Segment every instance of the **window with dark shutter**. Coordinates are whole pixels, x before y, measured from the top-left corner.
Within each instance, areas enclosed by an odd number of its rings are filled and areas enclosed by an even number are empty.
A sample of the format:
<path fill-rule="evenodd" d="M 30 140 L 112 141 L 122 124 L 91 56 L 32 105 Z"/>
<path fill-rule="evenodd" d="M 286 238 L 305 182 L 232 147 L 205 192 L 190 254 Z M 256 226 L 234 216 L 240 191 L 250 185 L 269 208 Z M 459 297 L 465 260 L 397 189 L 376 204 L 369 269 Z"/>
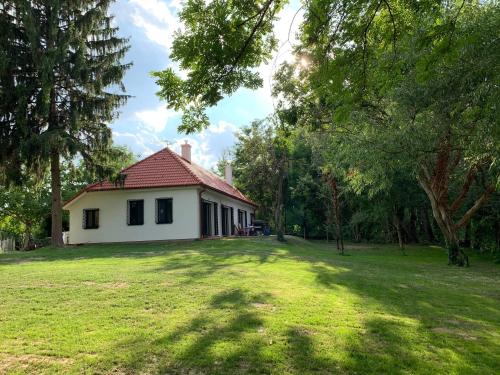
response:
<path fill-rule="evenodd" d="M 235 234 L 234 221 L 234 209 L 235 208 L 231 207 L 230 212 L 230 231 L 231 235 L 233 235 Z"/>
<path fill-rule="evenodd" d="M 218 209 L 218 205 L 217 203 L 213 203 L 214 209 L 214 235 L 218 235 L 219 234 Z"/>
<path fill-rule="evenodd" d="M 212 205 L 210 202 L 206 201 L 202 201 L 201 204 L 201 211 L 202 215 L 201 220 L 202 220 L 201 224 L 202 228 L 201 227 L 202 232 L 201 233 L 203 237 L 208 237 L 212 236 L 212 222 L 213 218 L 212 213 Z"/>
<path fill-rule="evenodd" d="M 173 202 L 172 198 L 160 198 L 156 200 L 156 224 L 169 224 L 173 222 Z"/>
<path fill-rule="evenodd" d="M 83 229 L 95 229 L 99 228 L 99 209 L 84 209 L 83 212 Z"/>
<path fill-rule="evenodd" d="M 143 225 L 144 223 L 144 200 L 128 200 L 128 220 L 127 224 L 132 226 L 133 225 Z"/>
<path fill-rule="evenodd" d="M 238 210 L 238 224 L 241 226 L 243 226 L 244 222 L 243 224 L 243 211 L 239 209 Z"/>
<path fill-rule="evenodd" d="M 223 205 L 221 205 L 221 218 L 222 234 L 223 236 L 227 236 L 229 234 L 228 229 L 228 224 L 229 208 Z"/>

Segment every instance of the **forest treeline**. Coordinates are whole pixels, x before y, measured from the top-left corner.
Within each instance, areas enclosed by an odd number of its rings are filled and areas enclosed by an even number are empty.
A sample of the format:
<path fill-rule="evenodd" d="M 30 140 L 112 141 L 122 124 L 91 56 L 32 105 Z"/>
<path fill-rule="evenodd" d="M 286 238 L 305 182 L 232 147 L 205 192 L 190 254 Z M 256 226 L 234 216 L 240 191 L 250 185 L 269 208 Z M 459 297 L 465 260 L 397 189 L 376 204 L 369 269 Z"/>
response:
<path fill-rule="evenodd" d="M 500 64 L 500 7 L 497 1 L 456 0 L 303 0 L 297 13 L 303 12 L 293 50 L 294 60 L 277 65 L 272 82 L 275 110 L 268 118 L 255 122 L 243 130 L 231 156 L 238 186 L 260 205 L 259 215 L 272 223 L 280 240 L 285 232 L 312 238 L 331 238 L 350 241 L 413 242 L 441 242 L 447 245 L 449 263 L 462 266 L 469 263 L 464 247 L 499 252 Z M 116 118 L 118 108 L 128 99 L 121 81 L 131 64 L 123 62 L 130 40 L 119 37 L 108 10 L 112 0 L 56 1 L 0 0 L 0 196 L 2 207 L 0 225 L 23 224 L 16 229 L 29 239 L 33 220 L 21 224 L 19 212 L 27 219 L 42 211 L 26 203 L 25 195 L 49 197 L 52 245 L 62 246 L 63 215 L 61 209 L 65 180 L 75 169 L 83 168 L 86 180 L 117 178 L 120 162 L 130 159 L 130 154 L 113 145 L 109 124 Z M 173 36 L 169 68 L 151 73 L 168 108 L 183 112 L 179 131 L 187 134 L 203 130 L 210 124 L 206 110 L 241 88 L 256 89 L 264 84 L 257 67 L 271 63 L 280 46 L 273 30 L 288 0 L 192 0 L 184 2 L 178 16 L 183 28 Z"/>
<path fill-rule="evenodd" d="M 401 1 L 381 0 L 319 1 L 301 2 L 303 17 L 297 33 L 298 42 L 294 47 L 295 60 L 279 64 L 273 78 L 274 113 L 267 119 L 252 125 L 243 132 L 234 151 L 235 172 L 240 188 L 261 204 L 261 216 L 273 222 L 279 239 L 290 231 L 313 237 L 325 237 L 332 226 L 333 237 L 351 239 L 407 242 L 438 239 L 447 244 L 450 264 L 468 265 L 468 258 L 461 245 L 471 241 L 474 247 L 498 249 L 499 126 L 500 70 L 500 8 L 497 1 Z M 199 1 L 186 2 L 179 16 L 187 28 L 174 37 L 171 58 L 189 73 L 183 78 L 172 67 L 154 74 L 160 87 L 159 94 L 171 109 L 184 111 L 183 122 L 180 129 L 189 133 L 203 129 L 208 125 L 206 110 L 241 87 L 254 88 L 263 84 L 255 68 L 269 61 L 278 45 L 272 28 L 287 1 L 263 0 L 251 2 Z"/>
<path fill-rule="evenodd" d="M 283 232 L 309 239 L 326 239 L 337 243 L 338 249 L 342 250 L 342 241 L 355 242 L 396 243 L 403 248 L 407 244 L 444 244 L 445 240 L 434 219 L 431 205 L 425 193 L 412 173 L 404 168 L 395 167 L 390 176 L 384 176 L 383 180 L 376 179 L 368 186 L 356 180 L 354 170 L 335 178 L 325 169 L 325 152 L 341 152 L 341 150 L 329 150 L 325 132 L 310 131 L 300 127 L 287 135 L 289 147 L 286 157 L 286 171 L 283 177 Z M 239 133 L 237 144 L 225 154 L 218 164 L 217 171 L 222 176 L 224 172 L 223 166 L 231 160 L 236 186 L 260 204 L 256 217 L 276 225 L 274 209 L 280 181 L 271 179 L 276 170 L 272 163 L 275 139 L 274 128 L 267 120 L 253 122 Z M 500 242 L 500 198 L 496 193 L 474 216 L 459 234 L 460 245 L 484 253 L 497 253 Z M 481 189 L 476 187 L 463 206 L 471 207 Z M 450 189 L 456 193 L 462 188 L 461 181 Z"/>

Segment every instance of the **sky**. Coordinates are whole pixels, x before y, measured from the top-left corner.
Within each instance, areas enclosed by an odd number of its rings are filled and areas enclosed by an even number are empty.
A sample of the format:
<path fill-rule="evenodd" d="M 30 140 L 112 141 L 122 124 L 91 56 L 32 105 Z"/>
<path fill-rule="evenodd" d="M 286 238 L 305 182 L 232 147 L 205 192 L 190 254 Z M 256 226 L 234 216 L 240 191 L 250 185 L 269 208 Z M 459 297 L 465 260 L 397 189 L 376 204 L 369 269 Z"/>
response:
<path fill-rule="evenodd" d="M 197 134 L 185 135 L 177 132 L 177 128 L 181 121 L 181 114 L 169 109 L 156 95 L 158 87 L 149 73 L 171 67 L 176 68 L 175 62 L 171 61 L 169 57 L 174 32 L 181 27 L 177 15 L 182 6 L 182 0 L 118 0 L 112 6 L 109 12 L 115 16 L 115 25 L 119 27 L 119 36 L 130 38 L 131 48 L 124 61 L 133 63 L 124 80 L 127 94 L 131 96 L 126 105 L 120 108 L 120 115 L 111 125 L 114 143 L 126 146 L 141 158 L 145 157 L 167 146 L 179 152 L 181 144 L 187 140 L 192 146 L 192 160 L 206 168 L 213 168 L 225 150 L 230 148 L 236 143 L 235 133 L 242 127 L 250 124 L 253 120 L 264 118 L 273 111 L 273 100 L 271 96 L 271 77 L 279 63 L 286 60 L 292 61 L 292 45 L 295 41 L 295 35 L 302 18 L 302 14 L 298 0 L 294 0 L 280 13 L 280 19 L 275 26 L 275 33 L 279 40 L 279 48 L 274 57 L 269 63 L 258 68 L 265 85 L 257 90 L 240 89 L 230 97 L 226 97 L 215 107 L 210 108 L 207 112 L 211 125 L 205 130 Z"/>

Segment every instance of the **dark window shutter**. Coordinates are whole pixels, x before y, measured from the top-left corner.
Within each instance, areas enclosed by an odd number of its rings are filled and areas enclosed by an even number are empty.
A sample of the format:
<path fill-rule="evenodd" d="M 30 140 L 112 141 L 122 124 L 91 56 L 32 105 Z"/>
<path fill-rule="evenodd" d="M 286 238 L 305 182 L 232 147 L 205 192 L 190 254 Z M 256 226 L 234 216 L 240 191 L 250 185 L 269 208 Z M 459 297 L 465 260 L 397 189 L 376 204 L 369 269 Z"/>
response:
<path fill-rule="evenodd" d="M 216 203 L 214 203 L 214 235 L 218 235 L 219 234 L 218 221 L 218 204 Z"/>
<path fill-rule="evenodd" d="M 127 209 L 127 221 L 128 225 L 143 225 L 144 223 L 144 200 L 129 200 L 127 204 L 128 204 Z"/>
<path fill-rule="evenodd" d="M 221 209 L 220 211 L 221 215 L 221 219 L 222 235 L 225 236 L 227 235 L 227 215 L 225 210 L 225 206 L 221 205 Z"/>
<path fill-rule="evenodd" d="M 231 235 L 234 235 L 234 209 L 235 208 L 231 207 L 231 213 L 230 217 L 231 216 L 230 226 L 231 230 L 230 228 Z"/>
<path fill-rule="evenodd" d="M 173 210 L 172 208 L 173 202 L 172 198 L 160 198 L 156 200 L 156 223 L 160 224 L 173 223 Z"/>
<path fill-rule="evenodd" d="M 130 216 L 130 206 L 131 202 L 129 201 L 127 201 L 127 215 L 126 219 L 127 221 L 127 225 L 131 225 Z"/>
<path fill-rule="evenodd" d="M 82 225 L 83 229 L 95 229 L 99 228 L 99 209 L 84 209 L 83 212 L 83 216 Z"/>
<path fill-rule="evenodd" d="M 173 199 L 167 199 L 166 202 L 166 222 L 168 223 L 172 223 L 173 221 Z"/>
<path fill-rule="evenodd" d="M 138 223 L 139 225 L 143 225 L 144 223 L 144 201 L 142 200 L 143 201 L 138 201 Z"/>

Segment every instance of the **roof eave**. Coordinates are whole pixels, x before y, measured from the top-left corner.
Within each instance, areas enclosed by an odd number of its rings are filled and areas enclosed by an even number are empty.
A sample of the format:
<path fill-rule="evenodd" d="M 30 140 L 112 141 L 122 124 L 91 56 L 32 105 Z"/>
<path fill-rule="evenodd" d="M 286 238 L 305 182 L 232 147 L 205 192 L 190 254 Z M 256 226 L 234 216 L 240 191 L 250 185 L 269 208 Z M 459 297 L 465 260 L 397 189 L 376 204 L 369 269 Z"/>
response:
<path fill-rule="evenodd" d="M 203 186 L 205 188 L 212 190 L 229 197 L 235 199 L 244 203 L 252 206 L 256 208 L 259 206 L 254 202 L 249 200 L 247 200 L 243 199 L 234 195 L 228 193 L 213 187 L 209 185 L 205 184 L 202 183 L 201 186 Z"/>

